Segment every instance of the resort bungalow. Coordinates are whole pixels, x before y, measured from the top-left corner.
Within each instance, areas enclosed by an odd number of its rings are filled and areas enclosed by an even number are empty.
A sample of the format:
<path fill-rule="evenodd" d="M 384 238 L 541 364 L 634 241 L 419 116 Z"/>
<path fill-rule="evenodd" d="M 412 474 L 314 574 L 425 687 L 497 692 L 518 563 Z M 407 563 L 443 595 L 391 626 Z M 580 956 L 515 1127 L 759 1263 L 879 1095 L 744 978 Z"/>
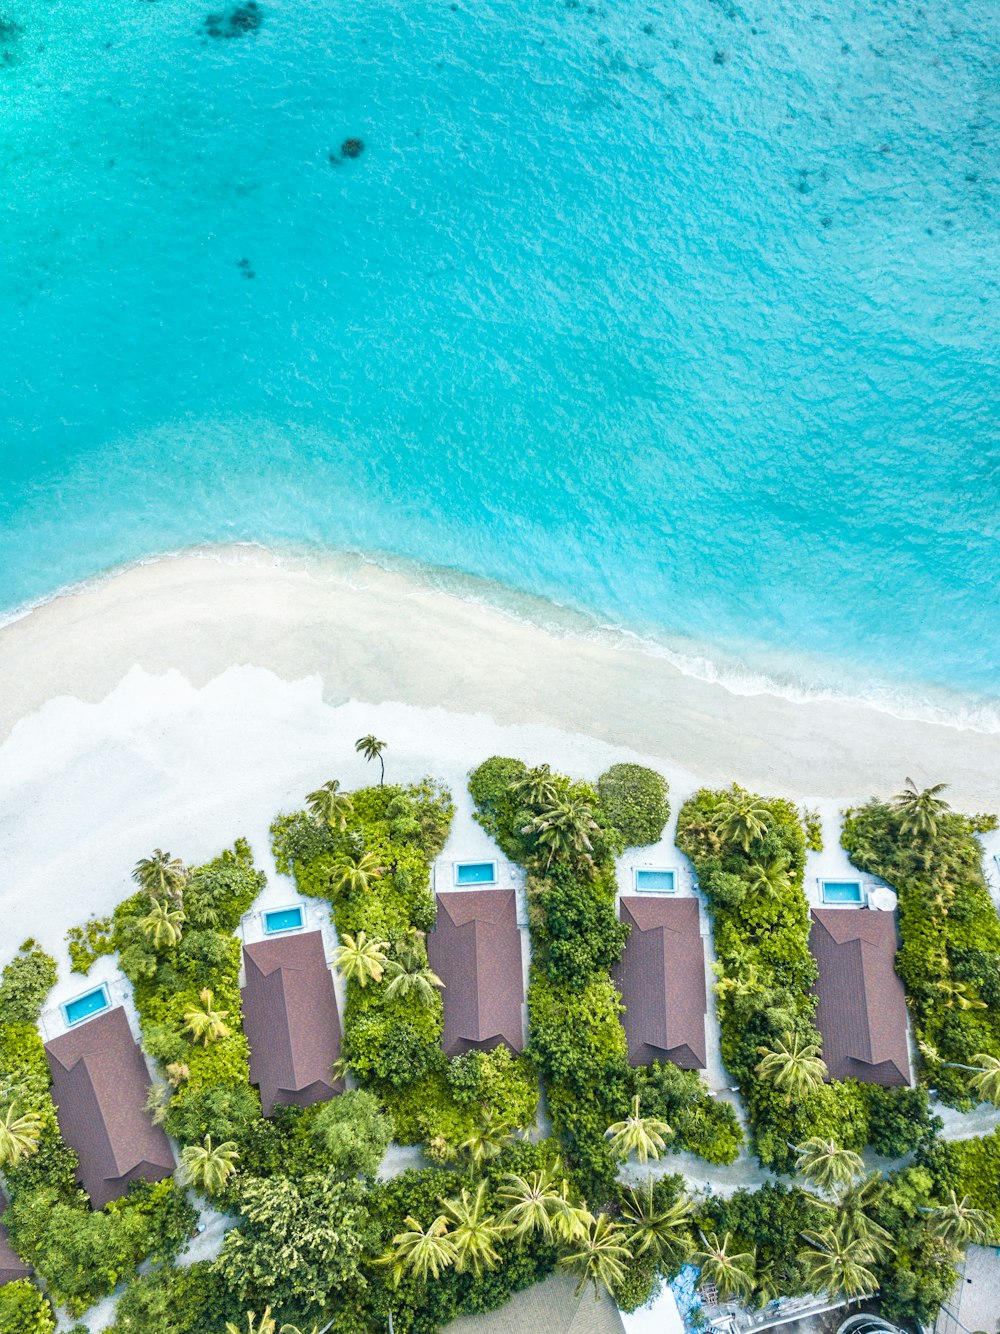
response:
<path fill-rule="evenodd" d="M 893 914 L 865 909 L 814 909 L 809 943 L 818 966 L 817 997 L 817 1025 L 822 1037 L 822 1054 L 832 1080 L 852 1079 L 885 1086 L 911 1084 L 904 987 L 895 972 L 896 932 Z"/>
<path fill-rule="evenodd" d="M 264 940 L 244 946 L 245 983 L 242 992 L 244 1030 L 250 1044 L 250 1079 L 260 1090 L 264 1117 L 271 1115 L 276 1105 L 308 1106 L 329 1099 L 344 1090 L 343 1080 L 334 1080 L 332 1068 L 341 1053 L 341 1027 L 331 972 L 327 963 L 322 934 L 319 930 Z"/>
<path fill-rule="evenodd" d="M 156 1182 L 173 1174 L 175 1163 L 165 1132 L 154 1124 L 145 1110 L 150 1077 L 142 1053 L 134 1040 L 123 1007 L 117 1006 L 49 1041 L 45 1047 L 52 1079 L 52 1094 L 62 1137 L 79 1158 L 77 1177 L 96 1210 L 125 1195 L 131 1182 L 142 1180 Z"/>
<path fill-rule="evenodd" d="M 10 1244 L 8 1233 L 4 1223 L 0 1221 L 0 1286 L 28 1277 L 31 1272 L 30 1268 L 16 1253 Z M 7 1206 L 7 1199 L 0 1189 L 0 1219 L 1 1221 Z"/>
<path fill-rule="evenodd" d="M 442 994 L 444 1017 L 442 1046 L 448 1056 L 457 1056 L 472 1050 L 489 1051 L 504 1042 L 515 1054 L 523 1051 L 523 975 L 520 932 L 517 924 L 515 890 L 490 890 L 462 892 L 454 891 L 437 895 L 436 927 L 426 940 L 430 965 L 446 986 Z"/>
<path fill-rule="evenodd" d="M 611 972 L 626 1007 L 623 1019 L 631 1065 L 647 1065 L 655 1060 L 672 1062 L 685 1070 L 705 1069 L 707 1056 L 705 1018 L 707 1003 L 704 948 L 700 932 L 698 900 L 632 895 L 620 899 L 620 919 L 632 928 L 621 959 Z"/>

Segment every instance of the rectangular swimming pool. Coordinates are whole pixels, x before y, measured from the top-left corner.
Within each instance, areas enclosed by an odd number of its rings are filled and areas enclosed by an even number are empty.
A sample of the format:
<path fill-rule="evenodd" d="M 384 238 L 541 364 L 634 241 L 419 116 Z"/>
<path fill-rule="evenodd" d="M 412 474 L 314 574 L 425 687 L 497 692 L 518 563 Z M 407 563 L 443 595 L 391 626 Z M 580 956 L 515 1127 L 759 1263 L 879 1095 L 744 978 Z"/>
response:
<path fill-rule="evenodd" d="M 304 922 L 304 915 L 302 906 L 298 905 L 279 909 L 264 911 L 263 916 L 263 927 L 265 934 L 269 935 L 302 929 Z"/>
<path fill-rule="evenodd" d="M 830 881 L 824 880 L 820 882 L 822 901 L 826 903 L 855 904 L 864 904 L 865 898 L 860 881 Z"/>
<path fill-rule="evenodd" d="M 62 1009 L 67 1024 L 71 1026 L 90 1018 L 110 1008 L 110 999 L 106 985 L 91 990 L 64 1003 Z"/>
<path fill-rule="evenodd" d="M 670 869 L 652 869 L 634 868 L 634 883 L 636 892 L 649 892 L 672 893 L 676 890 L 675 871 Z"/>
<path fill-rule="evenodd" d="M 455 876 L 454 881 L 456 886 L 485 885 L 496 883 L 496 863 L 492 861 L 480 862 L 456 863 L 454 868 Z"/>

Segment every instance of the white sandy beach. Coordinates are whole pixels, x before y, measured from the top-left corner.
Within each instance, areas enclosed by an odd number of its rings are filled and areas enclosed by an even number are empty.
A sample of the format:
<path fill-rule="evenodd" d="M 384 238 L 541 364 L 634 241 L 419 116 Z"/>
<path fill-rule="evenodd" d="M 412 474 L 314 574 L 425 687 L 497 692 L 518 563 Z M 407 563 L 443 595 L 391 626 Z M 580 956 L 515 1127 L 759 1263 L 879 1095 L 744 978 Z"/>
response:
<path fill-rule="evenodd" d="M 188 554 L 130 568 L 53 600 L 0 630 L 0 870 L 4 911 L 0 958 L 7 958 L 28 933 L 57 949 L 68 925 L 109 909 L 125 894 L 130 866 L 155 845 L 195 862 L 244 833 L 268 870 L 267 828 L 272 815 L 330 776 L 352 787 L 376 775 L 353 751 L 353 739 L 372 730 L 388 742 L 388 777 L 409 780 L 429 772 L 449 782 L 466 815 L 457 822 L 456 839 L 470 836 L 464 779 L 471 766 L 498 750 L 594 776 L 616 759 L 643 759 L 668 775 L 676 801 L 699 784 L 733 781 L 802 800 L 844 803 L 895 791 L 906 774 L 920 782 L 949 781 L 954 804 L 974 810 L 1000 808 L 1000 736 L 895 718 L 866 705 L 841 702 L 798 703 L 769 694 L 745 696 L 683 674 L 666 660 L 600 636 L 554 633 L 356 560 L 309 565 L 242 548 Z"/>

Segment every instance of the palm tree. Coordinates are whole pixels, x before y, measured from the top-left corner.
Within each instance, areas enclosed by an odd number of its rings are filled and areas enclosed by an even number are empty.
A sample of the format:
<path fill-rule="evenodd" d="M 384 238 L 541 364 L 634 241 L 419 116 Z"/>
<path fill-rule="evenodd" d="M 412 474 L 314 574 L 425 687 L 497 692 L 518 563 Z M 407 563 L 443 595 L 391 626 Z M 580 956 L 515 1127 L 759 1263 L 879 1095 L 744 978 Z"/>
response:
<path fill-rule="evenodd" d="M 758 797 L 739 789 L 734 789 L 725 799 L 718 809 L 718 815 L 722 817 L 721 832 L 724 840 L 734 843 L 748 854 L 753 843 L 763 839 L 768 831 L 771 813 Z"/>
<path fill-rule="evenodd" d="M 170 853 L 156 848 L 151 856 L 139 860 L 133 869 L 132 878 L 154 901 L 166 897 L 177 901 L 181 899 L 183 887 L 189 877 L 190 873 L 179 858 L 173 858 Z"/>
<path fill-rule="evenodd" d="M 949 804 L 939 796 L 949 786 L 943 782 L 919 791 L 912 779 L 908 777 L 903 790 L 895 795 L 892 801 L 903 817 L 900 826 L 900 833 L 913 836 L 916 841 L 930 841 L 936 834 L 940 817 L 950 809 Z"/>
<path fill-rule="evenodd" d="M 944 996 L 944 1008 L 957 1008 L 963 1011 L 987 1008 L 986 1003 L 976 996 L 969 983 L 946 977 L 938 981 L 937 986 Z"/>
<path fill-rule="evenodd" d="M 479 1124 L 470 1136 L 463 1141 L 459 1147 L 474 1171 L 480 1171 L 486 1163 L 499 1155 L 512 1138 L 509 1132 L 502 1130 L 496 1125 L 492 1109 L 486 1108 L 483 1113 Z"/>
<path fill-rule="evenodd" d="M 553 1224 L 556 1238 L 563 1246 L 568 1246 L 587 1236 L 594 1221 L 593 1216 L 584 1204 L 574 1202 L 572 1190 L 567 1179 L 563 1177 L 560 1183 L 558 1195 L 558 1207 L 553 1217 Z"/>
<path fill-rule="evenodd" d="M 657 1160 L 665 1147 L 665 1136 L 672 1135 L 672 1130 L 666 1122 L 653 1117 L 642 1118 L 640 1108 L 640 1095 L 636 1094 L 632 1101 L 632 1114 L 625 1119 L 609 1126 L 605 1133 L 610 1142 L 610 1148 L 615 1155 L 626 1159 L 634 1152 L 644 1166 L 650 1156 Z"/>
<path fill-rule="evenodd" d="M 387 943 L 379 940 L 369 940 L 365 931 L 361 929 L 355 937 L 345 932 L 342 944 L 333 950 L 331 961 L 347 980 L 355 982 L 363 989 L 369 981 L 378 982 L 382 980 L 386 958 Z"/>
<path fill-rule="evenodd" d="M 380 786 L 384 785 L 384 765 L 383 752 L 387 747 L 387 743 L 377 739 L 372 733 L 357 740 L 355 744 L 355 752 L 363 754 L 368 763 L 376 758 L 380 760 L 381 770 Z"/>
<path fill-rule="evenodd" d="M 713 1283 L 721 1297 L 749 1296 L 754 1286 L 754 1269 L 756 1258 L 754 1252 L 732 1253 L 733 1238 L 731 1232 L 726 1232 L 721 1242 L 714 1231 L 706 1235 L 699 1231 L 703 1247 L 691 1256 L 693 1263 L 701 1267 L 701 1281 Z"/>
<path fill-rule="evenodd" d="M 850 1187 L 865 1171 L 864 1162 L 859 1154 L 841 1147 L 835 1140 L 812 1137 L 800 1146 L 795 1146 L 799 1155 L 796 1165 L 797 1169 L 819 1190 L 835 1193 Z"/>
<path fill-rule="evenodd" d="M 833 1297 L 856 1298 L 876 1292 L 878 1284 L 874 1274 L 868 1267 L 873 1258 L 863 1238 L 852 1235 L 846 1226 L 840 1224 L 815 1232 L 802 1232 L 802 1236 L 809 1248 L 801 1250 L 798 1258 L 805 1272 L 810 1288 L 827 1293 Z"/>
<path fill-rule="evenodd" d="M 43 1117 L 37 1111 L 28 1111 L 19 1115 L 17 1102 L 13 1100 L 0 1114 L 0 1168 L 8 1169 L 14 1167 L 22 1160 L 36 1153 L 43 1126 Z"/>
<path fill-rule="evenodd" d="M 184 1028 L 190 1033 L 192 1042 L 199 1043 L 206 1047 L 217 1040 L 230 1035 L 230 1030 L 224 1021 L 228 1015 L 228 1011 L 217 1011 L 213 1009 L 213 994 L 211 989 L 205 988 L 199 994 L 200 1006 L 193 1006 L 184 1012 Z"/>
<path fill-rule="evenodd" d="M 453 1226 L 449 1238 L 454 1249 L 454 1265 L 456 1272 L 463 1273 L 470 1269 L 478 1278 L 487 1269 L 493 1269 L 501 1260 L 495 1246 L 508 1229 L 485 1211 L 486 1181 L 481 1181 L 472 1196 L 465 1187 L 458 1198 L 442 1202 L 443 1214 Z"/>
<path fill-rule="evenodd" d="M 553 805 L 557 801 L 559 796 L 567 788 L 566 780 L 552 773 L 548 763 L 528 770 L 524 777 L 511 785 L 511 791 L 516 794 L 529 806 L 541 808 Z"/>
<path fill-rule="evenodd" d="M 798 1099 L 820 1087 L 828 1073 L 826 1065 L 820 1056 L 820 1048 L 817 1044 L 804 1041 L 797 1033 L 785 1032 L 782 1038 L 774 1043 L 773 1048 L 759 1047 L 758 1052 L 763 1058 L 754 1069 L 760 1077 L 767 1079 L 786 1094 L 786 1101 L 789 1105 L 793 1098 Z"/>
<path fill-rule="evenodd" d="M 334 897 L 344 894 L 362 893 L 370 890 L 372 880 L 379 878 L 384 872 L 384 868 L 378 865 L 377 857 L 369 852 L 355 851 L 341 853 L 334 862 L 330 878 L 330 890 Z"/>
<path fill-rule="evenodd" d="M 318 827 L 326 825 L 330 828 L 342 831 L 346 828 L 347 822 L 353 811 L 353 801 L 349 795 L 339 791 L 340 785 L 338 780 L 330 780 L 317 789 L 307 795 L 306 804 Z"/>
<path fill-rule="evenodd" d="M 594 1284 L 595 1300 L 599 1300 L 602 1289 L 610 1291 L 625 1279 L 626 1266 L 632 1257 L 626 1242 L 623 1229 L 603 1213 L 596 1218 L 591 1217 L 585 1231 L 574 1240 L 572 1249 L 560 1258 L 558 1264 L 579 1275 L 578 1294 L 589 1281 Z"/>
<path fill-rule="evenodd" d="M 184 1148 L 181 1155 L 184 1175 L 187 1181 L 211 1195 L 216 1194 L 236 1171 L 236 1164 L 240 1156 L 233 1141 L 229 1141 L 213 1146 L 210 1134 L 205 1137 L 202 1145 L 190 1145 Z"/>
<path fill-rule="evenodd" d="M 687 1256 L 691 1248 L 689 1225 L 693 1207 L 690 1201 L 683 1197 L 678 1197 L 665 1207 L 657 1205 L 654 1194 L 653 1178 L 650 1174 L 645 1190 L 630 1186 L 623 1194 L 622 1212 L 632 1225 L 628 1234 L 630 1250 L 636 1258 L 647 1255 L 658 1266 L 665 1266 Z"/>
<path fill-rule="evenodd" d="M 833 1224 L 842 1231 L 847 1239 L 863 1242 L 869 1261 L 884 1259 L 894 1251 L 891 1234 L 869 1216 L 868 1210 L 877 1205 L 884 1191 L 884 1179 L 877 1173 L 873 1173 L 855 1182 L 830 1201 L 814 1195 L 813 1204 L 832 1216 Z"/>
<path fill-rule="evenodd" d="M 253 1312 L 247 1312 L 247 1334 L 275 1334 L 276 1322 L 271 1316 L 271 1308 L 268 1304 L 258 1322 Z M 243 1334 L 242 1330 L 230 1321 L 226 1323 L 226 1334 Z M 284 1327 L 280 1334 L 286 1334 L 288 1327 Z"/>
<path fill-rule="evenodd" d="M 140 920 L 139 925 L 150 938 L 153 946 L 156 951 L 175 947 L 182 938 L 182 925 L 186 919 L 183 909 L 177 906 L 171 907 L 157 900 L 149 914 Z"/>
<path fill-rule="evenodd" d="M 983 1053 L 973 1055 L 973 1060 L 979 1068 L 976 1073 L 970 1081 L 971 1087 L 980 1099 L 1000 1105 L 1000 1058 Z"/>
<path fill-rule="evenodd" d="M 546 866 L 550 866 L 555 855 L 566 856 L 575 853 L 589 859 L 593 849 L 589 835 L 593 832 L 600 832 L 600 827 L 593 818 L 592 808 L 587 802 L 563 796 L 547 806 L 522 828 L 521 832 L 535 837 L 540 848 L 548 849 L 549 855 Z"/>
<path fill-rule="evenodd" d="M 791 879 L 789 873 L 789 860 L 785 855 L 771 859 L 768 863 L 754 862 L 748 870 L 748 881 L 750 892 L 764 899 L 778 899 L 787 892 L 791 885 Z"/>
<path fill-rule="evenodd" d="M 154 1125 L 159 1126 L 164 1124 L 169 1114 L 171 1098 L 170 1090 L 164 1084 L 153 1084 L 148 1087 L 144 1110 Z"/>
<path fill-rule="evenodd" d="M 388 960 L 385 965 L 385 974 L 391 978 L 385 990 L 385 1000 L 403 999 L 411 995 L 423 1006 L 430 1006 L 433 1002 L 438 989 L 443 989 L 445 984 L 427 965 L 409 972 L 402 964 L 394 960 Z"/>
<path fill-rule="evenodd" d="M 961 1247 L 970 1244 L 984 1246 L 992 1244 L 994 1229 L 993 1221 L 987 1212 L 973 1207 L 969 1196 L 965 1195 L 959 1200 L 954 1189 L 949 1187 L 944 1205 L 928 1210 L 933 1233 L 949 1246 Z"/>
<path fill-rule="evenodd" d="M 508 1205 L 501 1221 L 510 1228 L 513 1236 L 519 1241 L 537 1233 L 545 1243 L 552 1243 L 554 1236 L 553 1219 L 562 1212 L 564 1202 L 549 1170 L 534 1170 L 525 1177 L 510 1172 L 504 1178 L 497 1197 Z"/>
<path fill-rule="evenodd" d="M 448 1220 L 440 1214 L 425 1230 L 414 1217 L 408 1215 L 405 1219 L 405 1230 L 395 1235 L 392 1240 L 395 1250 L 385 1257 L 385 1263 L 392 1264 L 394 1282 L 398 1284 L 403 1275 L 408 1272 L 419 1280 L 426 1281 L 429 1276 L 437 1279 L 442 1271 L 454 1263 L 456 1257 L 453 1243 L 448 1234 Z"/>

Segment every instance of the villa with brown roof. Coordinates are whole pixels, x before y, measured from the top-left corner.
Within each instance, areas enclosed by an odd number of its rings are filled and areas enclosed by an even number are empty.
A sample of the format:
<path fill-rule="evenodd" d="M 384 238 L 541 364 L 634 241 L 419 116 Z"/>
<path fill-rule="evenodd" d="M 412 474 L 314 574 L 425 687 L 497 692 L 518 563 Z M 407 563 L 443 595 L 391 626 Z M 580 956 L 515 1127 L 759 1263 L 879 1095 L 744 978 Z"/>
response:
<path fill-rule="evenodd" d="M 810 947 L 818 965 L 817 998 L 817 1023 L 822 1039 L 822 1054 L 832 1080 L 851 1078 L 883 1086 L 911 1084 L 904 987 L 895 972 L 896 930 L 893 914 L 864 909 L 813 909 Z"/>
<path fill-rule="evenodd" d="M 489 1051 L 503 1042 L 516 1054 L 524 1047 L 522 1010 L 524 989 L 520 931 L 517 924 L 515 890 L 490 890 L 438 893 L 436 927 L 426 940 L 430 966 L 446 985 L 442 995 L 444 1018 L 442 1046 L 448 1056 L 456 1056 L 472 1050 Z"/>
<path fill-rule="evenodd" d="M 2 1190 L 0 1190 L 0 1286 L 28 1277 L 32 1272 L 30 1267 L 17 1255 L 10 1243 L 7 1229 L 2 1220 L 3 1215 L 7 1207 L 7 1200 Z"/>
<path fill-rule="evenodd" d="M 623 1019 L 631 1065 L 647 1065 L 655 1060 L 672 1062 L 684 1069 L 705 1069 L 707 1057 L 705 1017 L 707 1005 L 704 949 L 700 929 L 697 899 L 631 895 L 620 897 L 620 919 L 632 928 L 620 961 L 613 967 L 612 976 L 621 993 L 625 1009 Z"/>
<path fill-rule="evenodd" d="M 244 1028 L 250 1047 L 250 1080 L 259 1087 L 264 1115 L 270 1117 L 276 1105 L 308 1106 L 329 1099 L 343 1091 L 344 1082 L 333 1078 L 332 1066 L 340 1058 L 342 1033 L 332 978 L 320 930 L 268 939 L 244 946 L 245 984 L 241 992 Z"/>
<path fill-rule="evenodd" d="M 172 1175 L 175 1166 L 172 1151 L 163 1129 L 154 1125 L 145 1108 L 150 1077 L 142 1052 L 133 1038 L 124 1009 L 118 1006 L 49 1041 L 45 1047 L 52 1079 L 52 1094 L 62 1137 L 79 1158 L 77 1177 L 96 1210 L 125 1195 L 131 1182 L 143 1180 L 154 1182 Z"/>

